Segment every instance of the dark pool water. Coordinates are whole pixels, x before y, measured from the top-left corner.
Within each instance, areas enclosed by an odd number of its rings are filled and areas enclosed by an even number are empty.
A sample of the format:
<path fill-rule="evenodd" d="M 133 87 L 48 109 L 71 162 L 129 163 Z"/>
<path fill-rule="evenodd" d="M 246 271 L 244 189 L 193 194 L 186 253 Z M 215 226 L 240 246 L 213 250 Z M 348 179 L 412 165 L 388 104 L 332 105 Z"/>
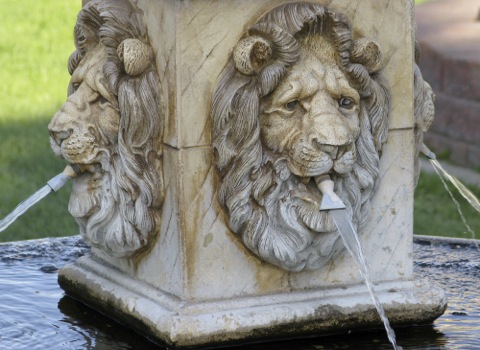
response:
<path fill-rule="evenodd" d="M 0 245 L 0 349 L 37 349 L 41 350 L 60 349 L 95 349 L 99 350 L 122 349 L 166 349 L 150 342 L 111 320 L 66 296 L 57 284 L 57 270 L 65 265 L 72 262 L 88 251 L 78 237 L 38 240 Z M 416 238 L 415 249 L 415 272 L 417 276 L 430 278 L 447 291 L 449 298 L 449 308 L 433 325 L 396 329 L 398 343 L 405 349 L 480 349 L 480 253 L 474 245 L 461 242 L 448 242 Z M 391 349 L 384 330 L 376 332 L 350 334 L 339 337 L 327 337 L 234 347 L 230 349 L 274 349 L 279 350 L 296 349 L 305 350 L 328 349 Z"/>

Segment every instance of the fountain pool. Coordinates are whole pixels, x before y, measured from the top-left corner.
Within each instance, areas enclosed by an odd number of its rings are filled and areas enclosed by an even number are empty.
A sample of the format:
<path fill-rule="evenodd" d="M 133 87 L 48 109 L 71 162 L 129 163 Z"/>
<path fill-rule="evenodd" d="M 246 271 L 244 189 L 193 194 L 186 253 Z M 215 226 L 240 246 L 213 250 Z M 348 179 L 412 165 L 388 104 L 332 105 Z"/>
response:
<path fill-rule="evenodd" d="M 74 237 L 37 240 L 0 244 L 0 292 L 2 299 L 0 306 L 0 349 L 118 349 L 166 349 L 152 343 L 128 329 L 65 295 L 56 282 L 58 268 L 74 261 L 80 256 L 89 252 L 78 236 Z M 414 247 L 416 277 L 430 278 L 445 290 L 449 298 L 448 311 L 431 325 L 396 329 L 398 344 L 406 349 L 480 349 L 478 342 L 480 335 L 480 300 L 479 296 L 480 274 L 480 254 L 472 240 L 459 240 L 416 236 Z M 332 349 L 392 349 L 383 328 L 377 332 L 351 333 L 346 335 L 277 342 L 273 343 L 233 347 L 233 349 L 297 349 L 301 350 Z"/>

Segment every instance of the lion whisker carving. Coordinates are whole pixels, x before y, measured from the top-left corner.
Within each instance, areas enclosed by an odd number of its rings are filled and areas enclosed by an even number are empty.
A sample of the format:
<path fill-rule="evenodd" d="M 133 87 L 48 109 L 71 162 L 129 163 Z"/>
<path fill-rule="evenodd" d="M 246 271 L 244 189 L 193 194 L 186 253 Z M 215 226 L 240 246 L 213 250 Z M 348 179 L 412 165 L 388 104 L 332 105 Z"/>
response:
<path fill-rule="evenodd" d="M 343 245 L 329 214 L 318 210 L 323 196 L 315 182 L 327 173 L 335 183 L 335 189 L 357 229 L 361 230 L 368 219 L 371 198 L 375 191 L 380 155 L 388 131 L 390 107 L 390 95 L 380 73 L 384 63 L 379 44 L 362 37 L 355 38 L 350 23 L 346 17 L 318 4 L 296 3 L 279 6 L 262 17 L 235 46 L 232 59 L 224 70 L 214 93 L 211 113 L 213 121 L 213 150 L 220 181 L 218 198 L 228 215 L 230 228 L 250 250 L 262 259 L 290 271 L 319 268 L 343 250 Z"/>
<path fill-rule="evenodd" d="M 160 109 L 159 81 L 155 66 L 153 51 L 148 43 L 148 36 L 139 11 L 126 0 L 92 0 L 85 5 L 79 14 L 74 33 L 76 50 L 69 59 L 70 83 L 68 100 L 54 116 L 49 126 L 52 148 L 55 154 L 82 167 L 84 172 L 74 180 L 69 206 L 69 210 L 79 224 L 81 233 L 88 243 L 114 257 L 130 257 L 137 256 L 147 249 L 157 237 L 164 190 L 162 171 L 162 132 L 163 122 Z"/>

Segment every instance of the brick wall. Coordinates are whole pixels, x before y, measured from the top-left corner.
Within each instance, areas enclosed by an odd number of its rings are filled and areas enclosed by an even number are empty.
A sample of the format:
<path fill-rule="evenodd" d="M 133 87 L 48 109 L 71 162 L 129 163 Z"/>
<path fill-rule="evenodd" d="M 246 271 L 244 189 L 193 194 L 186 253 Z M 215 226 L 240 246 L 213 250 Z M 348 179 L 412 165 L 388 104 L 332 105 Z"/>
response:
<path fill-rule="evenodd" d="M 435 119 L 429 131 L 425 136 L 425 143 L 436 153 L 448 153 L 451 161 L 457 164 L 474 168 L 480 167 L 480 65 L 476 63 L 443 57 L 428 46 L 421 43 L 421 59 L 420 66 L 424 79 L 430 83 L 436 96 L 435 105 L 436 110 Z"/>

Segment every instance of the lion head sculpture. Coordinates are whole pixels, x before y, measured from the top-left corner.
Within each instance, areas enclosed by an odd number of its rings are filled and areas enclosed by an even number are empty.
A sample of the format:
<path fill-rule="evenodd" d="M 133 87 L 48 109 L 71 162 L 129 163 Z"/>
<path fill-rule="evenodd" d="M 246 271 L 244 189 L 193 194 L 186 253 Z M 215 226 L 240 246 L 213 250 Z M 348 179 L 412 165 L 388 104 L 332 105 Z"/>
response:
<path fill-rule="evenodd" d="M 218 197 L 227 214 L 231 230 L 242 238 L 243 244 L 262 259 L 290 271 L 298 271 L 319 268 L 343 250 L 344 245 L 328 212 L 318 211 L 322 196 L 317 183 L 327 176 L 334 180 L 336 193 L 346 205 L 354 227 L 361 229 L 369 218 L 370 202 L 375 190 L 382 146 L 387 137 L 390 109 L 390 96 L 380 74 L 384 64 L 379 45 L 365 38 L 354 38 L 351 26 L 346 17 L 318 4 L 296 3 L 279 6 L 262 17 L 235 46 L 231 60 L 224 70 L 214 92 L 211 112 L 213 120 L 213 149 L 220 182 Z"/>
<path fill-rule="evenodd" d="M 114 257 L 131 257 L 145 250 L 156 237 L 164 190 L 162 175 L 162 120 L 160 112 L 159 81 L 154 62 L 153 52 L 148 43 L 148 37 L 139 12 L 126 0 L 92 0 L 79 13 L 74 33 L 76 50 L 69 59 L 69 71 L 72 76 L 68 91 L 68 99 L 55 115 L 49 125 L 51 145 L 54 152 L 71 163 L 78 165 L 85 171 L 75 179 L 69 204 L 69 210 L 79 224 L 81 233 L 87 242 Z"/>
<path fill-rule="evenodd" d="M 434 103 L 435 99 L 435 95 L 430 85 L 425 81 L 418 65 L 420 60 L 420 44 L 416 40 L 415 45 L 414 86 L 414 133 L 416 150 L 414 160 L 414 181 L 415 187 L 418 183 L 421 168 L 420 157 L 420 152 L 424 153 L 428 158 L 432 158 L 434 155 L 423 142 L 424 140 L 424 135 L 429 129 L 434 120 L 435 112 L 435 107 Z"/>

